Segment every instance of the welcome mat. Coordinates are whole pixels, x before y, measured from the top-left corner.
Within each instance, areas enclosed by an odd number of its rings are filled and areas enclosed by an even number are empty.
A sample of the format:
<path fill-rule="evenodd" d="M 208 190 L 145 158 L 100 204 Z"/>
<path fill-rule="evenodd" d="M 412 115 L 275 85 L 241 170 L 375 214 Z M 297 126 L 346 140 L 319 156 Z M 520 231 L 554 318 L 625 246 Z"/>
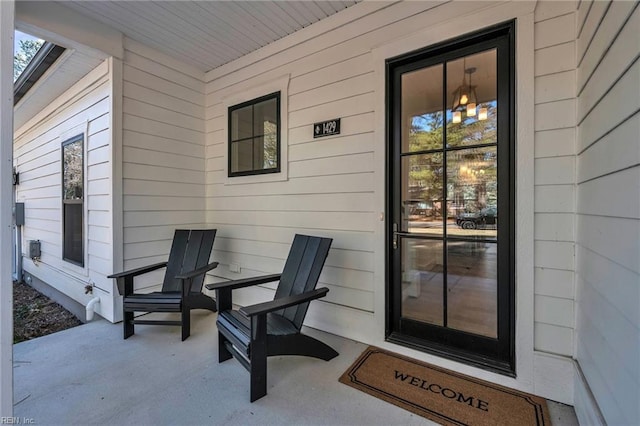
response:
<path fill-rule="evenodd" d="M 444 425 L 552 425 L 545 400 L 538 397 L 444 369 L 374 347 L 369 347 L 339 379 L 343 383 L 434 421 Z"/>

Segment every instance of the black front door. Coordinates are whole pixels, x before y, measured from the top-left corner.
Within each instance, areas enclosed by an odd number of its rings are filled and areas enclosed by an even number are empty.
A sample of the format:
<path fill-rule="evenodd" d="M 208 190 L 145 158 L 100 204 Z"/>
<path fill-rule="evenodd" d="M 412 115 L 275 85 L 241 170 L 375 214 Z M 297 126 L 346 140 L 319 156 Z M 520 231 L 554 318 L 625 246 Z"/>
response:
<path fill-rule="evenodd" d="M 513 23 L 502 26 L 387 61 L 388 137 L 388 217 L 387 336 L 389 340 L 464 361 L 513 374 L 514 298 L 514 135 L 514 108 Z"/>

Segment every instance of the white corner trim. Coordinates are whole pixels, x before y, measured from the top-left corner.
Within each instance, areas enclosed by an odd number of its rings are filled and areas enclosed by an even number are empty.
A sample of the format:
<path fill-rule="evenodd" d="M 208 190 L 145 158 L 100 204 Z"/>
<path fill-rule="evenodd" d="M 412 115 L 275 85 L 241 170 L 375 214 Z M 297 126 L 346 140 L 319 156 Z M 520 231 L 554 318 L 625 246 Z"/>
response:
<path fill-rule="evenodd" d="M 534 13 L 535 2 L 516 2 L 496 4 L 470 14 L 460 15 L 451 14 L 437 24 L 402 39 L 396 40 L 372 50 L 375 76 L 375 115 L 376 127 L 374 131 L 376 167 L 375 172 L 375 211 L 383 217 L 385 210 L 385 176 L 386 140 L 385 119 L 386 99 L 385 60 L 472 32 L 511 20 L 516 19 L 516 150 L 516 340 L 516 379 L 388 343 L 384 340 L 385 320 L 385 218 L 375 223 L 374 281 L 375 295 L 374 299 L 376 332 L 373 344 L 447 368 L 454 369 L 462 373 L 527 392 L 534 392 L 534 322 L 533 297 L 534 293 L 533 236 L 534 189 L 533 172 L 534 134 L 533 124 L 534 110 L 533 96 L 534 86 Z M 450 7 L 461 7 L 462 2 L 458 4 L 454 2 Z"/>
<path fill-rule="evenodd" d="M 12 0 L 0 1 L 0 284 L 0 417 L 5 418 L 13 416 L 13 313 L 13 303 L 12 268 L 13 234 L 12 230 L 13 218 L 12 212 L 13 196 L 12 176 L 13 148 L 13 81 L 9 74 L 12 70 L 13 54 L 14 22 L 15 2 Z"/>
<path fill-rule="evenodd" d="M 221 98 L 221 102 L 223 109 L 223 127 L 222 132 L 224 140 L 223 159 L 224 163 L 225 185 L 251 184 L 258 183 L 284 181 L 288 180 L 288 89 L 290 78 L 290 74 L 286 74 L 278 78 L 264 81 L 253 85 L 248 88 L 236 88 L 233 92 L 228 92 Z M 275 92 L 280 92 L 280 172 L 259 175 L 228 177 L 228 111 L 229 107 L 261 97 Z"/>
<path fill-rule="evenodd" d="M 109 127 L 110 139 L 109 143 L 111 168 L 111 196 L 111 249 L 112 257 L 111 270 L 115 272 L 124 270 L 124 257 L 123 196 L 123 107 L 123 61 L 112 57 L 109 61 L 109 80 L 111 85 L 110 102 L 110 123 Z M 111 282 L 109 303 L 111 304 L 113 321 L 122 321 L 121 299 L 114 280 L 110 280 Z"/>
<path fill-rule="evenodd" d="M 595 426 L 606 426 L 606 422 L 594 396 L 577 360 L 574 364 L 574 395 L 574 408 L 579 424 Z"/>

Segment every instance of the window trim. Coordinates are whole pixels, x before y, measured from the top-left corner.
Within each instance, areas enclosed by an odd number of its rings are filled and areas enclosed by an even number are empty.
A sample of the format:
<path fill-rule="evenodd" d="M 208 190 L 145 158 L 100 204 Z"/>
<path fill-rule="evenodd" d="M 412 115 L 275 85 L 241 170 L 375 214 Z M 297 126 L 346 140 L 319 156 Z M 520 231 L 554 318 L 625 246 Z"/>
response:
<path fill-rule="evenodd" d="M 251 176 L 277 173 L 281 173 L 281 135 L 282 131 L 281 118 L 282 114 L 281 107 L 281 92 L 277 91 L 272 93 L 228 107 L 227 110 L 227 176 L 230 178 L 244 176 Z M 232 172 L 232 143 L 237 142 L 241 140 L 232 141 L 232 112 L 250 106 L 255 107 L 255 105 L 271 99 L 276 99 L 276 119 L 277 123 L 276 138 L 276 153 L 277 167 L 268 169 L 255 169 L 236 172 Z M 255 125 L 253 114 L 252 117 L 252 130 Z"/>
<path fill-rule="evenodd" d="M 85 132 L 82 132 L 70 137 L 65 137 L 61 143 L 61 211 L 62 209 L 61 224 L 62 231 L 61 234 L 61 256 L 62 260 L 78 267 L 85 268 L 86 260 L 86 222 L 85 205 L 87 184 L 86 175 L 86 163 L 85 159 L 86 155 L 85 148 L 86 147 Z M 64 147 L 78 141 L 82 141 L 82 179 L 83 185 L 82 198 L 79 200 L 65 200 L 64 195 Z M 81 239 L 82 247 L 81 259 L 80 263 L 76 260 L 65 257 L 65 238 L 66 234 L 65 223 L 65 204 L 80 204 L 82 207 L 82 235 Z"/>

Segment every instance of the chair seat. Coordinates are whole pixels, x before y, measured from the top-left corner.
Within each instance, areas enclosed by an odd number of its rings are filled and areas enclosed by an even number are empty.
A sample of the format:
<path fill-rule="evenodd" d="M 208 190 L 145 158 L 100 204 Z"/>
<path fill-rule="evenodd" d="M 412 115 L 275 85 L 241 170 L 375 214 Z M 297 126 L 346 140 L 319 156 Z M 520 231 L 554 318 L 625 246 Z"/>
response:
<path fill-rule="evenodd" d="M 224 334 L 228 334 L 228 338 L 232 339 L 235 344 L 248 356 L 250 349 L 251 336 L 250 329 L 250 319 L 246 316 L 236 310 L 228 310 L 219 313 L 217 321 L 218 330 Z M 281 336 L 297 334 L 299 331 L 293 323 L 280 315 L 273 313 L 267 313 L 267 336 Z"/>

